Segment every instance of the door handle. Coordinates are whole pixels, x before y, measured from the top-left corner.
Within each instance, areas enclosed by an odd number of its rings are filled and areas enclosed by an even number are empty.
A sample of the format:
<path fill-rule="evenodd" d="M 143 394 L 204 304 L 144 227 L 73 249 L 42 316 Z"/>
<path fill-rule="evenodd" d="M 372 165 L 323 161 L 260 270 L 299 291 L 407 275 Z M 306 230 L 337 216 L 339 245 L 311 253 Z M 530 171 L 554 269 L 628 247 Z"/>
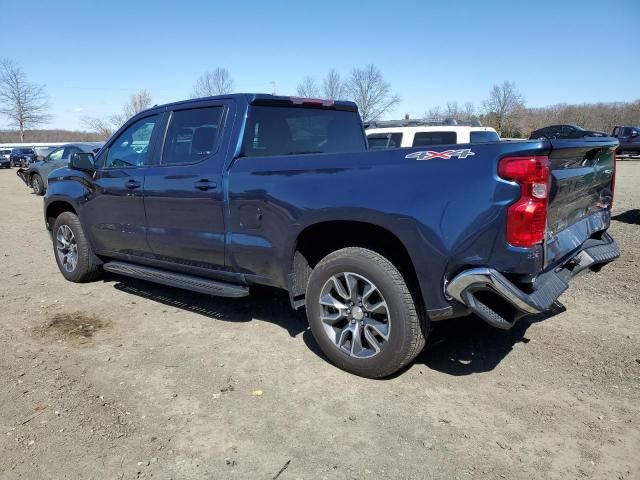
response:
<path fill-rule="evenodd" d="M 135 189 L 140 188 L 141 184 L 138 182 L 132 179 L 128 181 L 127 181 L 125 185 L 126 187 L 127 188 L 131 190 Z"/>
<path fill-rule="evenodd" d="M 216 182 L 212 182 L 207 179 L 201 179 L 196 183 L 195 188 L 202 191 L 206 191 L 211 189 L 215 189 L 217 188 L 217 184 Z"/>

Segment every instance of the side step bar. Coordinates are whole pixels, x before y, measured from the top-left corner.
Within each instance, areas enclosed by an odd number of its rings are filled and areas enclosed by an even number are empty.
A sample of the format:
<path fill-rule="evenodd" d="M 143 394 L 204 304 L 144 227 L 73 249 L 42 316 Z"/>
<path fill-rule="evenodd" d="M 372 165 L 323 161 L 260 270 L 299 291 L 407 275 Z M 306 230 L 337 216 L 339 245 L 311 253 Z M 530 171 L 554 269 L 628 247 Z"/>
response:
<path fill-rule="evenodd" d="M 118 261 L 111 261 L 103 265 L 104 270 L 113 273 L 123 275 L 169 286 L 211 295 L 215 296 L 239 298 L 244 297 L 249 295 L 249 288 L 245 286 L 232 284 L 190 275 L 177 273 L 150 267 L 144 266 Z"/>
<path fill-rule="evenodd" d="M 526 293 L 495 269 L 487 268 L 473 268 L 462 272 L 447 284 L 446 294 L 463 304 L 489 324 L 500 329 L 510 329 L 518 319 L 526 315 L 536 314 L 551 310 L 559 297 L 568 287 L 569 279 L 581 271 L 609 262 L 620 256 L 619 247 L 608 234 L 604 234 L 602 239 L 585 242 L 585 247 L 560 267 L 539 276 L 536 280 L 533 293 Z M 487 300 L 487 294 L 489 299 L 502 301 L 502 306 L 508 304 L 512 308 L 499 308 L 499 304 Z"/>

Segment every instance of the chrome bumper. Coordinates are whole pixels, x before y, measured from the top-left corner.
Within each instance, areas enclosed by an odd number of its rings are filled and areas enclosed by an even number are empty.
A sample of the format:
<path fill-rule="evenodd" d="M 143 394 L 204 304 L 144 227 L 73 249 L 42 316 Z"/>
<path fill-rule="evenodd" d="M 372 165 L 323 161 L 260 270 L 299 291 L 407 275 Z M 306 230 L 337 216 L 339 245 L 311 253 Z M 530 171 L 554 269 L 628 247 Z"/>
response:
<path fill-rule="evenodd" d="M 448 295 L 464 305 L 492 326 L 503 329 L 509 329 L 523 316 L 540 313 L 550 310 L 558 298 L 568 287 L 568 281 L 582 270 L 612 261 L 620 255 L 619 249 L 612 237 L 605 233 L 601 239 L 589 239 L 583 247 L 560 266 L 542 274 L 535 280 L 532 293 L 527 293 L 495 269 L 487 268 L 474 268 L 461 272 L 447 284 L 446 291 Z"/>

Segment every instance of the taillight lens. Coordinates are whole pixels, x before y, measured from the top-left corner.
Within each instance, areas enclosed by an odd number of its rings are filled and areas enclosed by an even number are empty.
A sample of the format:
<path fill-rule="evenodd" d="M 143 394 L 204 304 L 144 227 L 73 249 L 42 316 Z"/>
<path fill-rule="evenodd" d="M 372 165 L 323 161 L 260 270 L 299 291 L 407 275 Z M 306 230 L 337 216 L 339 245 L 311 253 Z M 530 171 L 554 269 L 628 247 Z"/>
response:
<path fill-rule="evenodd" d="M 545 238 L 549 187 L 549 161 L 547 156 L 535 156 L 531 157 L 510 157 L 504 158 L 500 161 L 498 171 L 500 177 L 517 182 L 521 187 L 521 197 L 509 207 L 507 214 L 507 240 L 511 245 L 521 247 L 531 247 L 542 242 Z"/>

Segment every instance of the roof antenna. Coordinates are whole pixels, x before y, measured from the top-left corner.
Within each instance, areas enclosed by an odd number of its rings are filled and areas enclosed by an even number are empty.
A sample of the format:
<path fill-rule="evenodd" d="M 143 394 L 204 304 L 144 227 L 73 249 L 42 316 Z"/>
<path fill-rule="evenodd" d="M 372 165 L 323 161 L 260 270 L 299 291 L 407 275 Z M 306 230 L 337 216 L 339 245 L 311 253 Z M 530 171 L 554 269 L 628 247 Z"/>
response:
<path fill-rule="evenodd" d="M 273 81 L 271 83 L 273 87 L 272 90 L 272 95 L 276 96 L 276 83 L 277 82 Z"/>

